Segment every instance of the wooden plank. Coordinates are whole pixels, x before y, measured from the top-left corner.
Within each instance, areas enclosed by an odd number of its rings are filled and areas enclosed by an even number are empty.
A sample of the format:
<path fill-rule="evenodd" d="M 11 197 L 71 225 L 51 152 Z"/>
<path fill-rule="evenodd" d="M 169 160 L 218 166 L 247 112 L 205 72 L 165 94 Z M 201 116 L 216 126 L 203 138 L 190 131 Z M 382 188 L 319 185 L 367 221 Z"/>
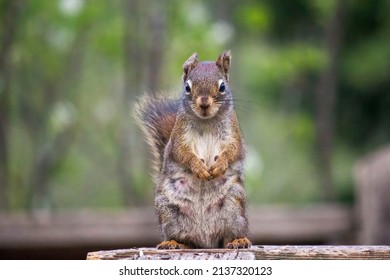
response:
<path fill-rule="evenodd" d="M 54 213 L 46 212 L 35 212 L 31 214 L 22 213 L 7 215 L 0 212 L 0 248 L 40 248 L 89 246 L 98 247 L 153 246 L 160 242 L 160 234 L 158 230 L 158 223 L 152 207 L 141 208 L 114 212 L 104 211 L 90 211 L 86 210 L 71 212 Z M 352 212 L 350 208 L 340 204 L 314 204 L 303 206 L 275 205 L 249 207 L 250 236 L 253 243 L 268 244 L 293 244 L 306 243 L 327 244 L 332 237 L 350 233 L 352 229 Z"/>
<path fill-rule="evenodd" d="M 266 243 L 279 244 L 305 244 L 312 243 L 319 244 L 323 243 L 327 244 L 331 242 L 335 239 L 339 242 L 345 243 L 344 237 L 352 232 L 353 224 L 352 212 L 351 208 L 339 203 L 322 203 L 317 204 L 303 205 L 298 206 L 290 205 L 268 205 L 249 209 L 250 230 L 253 243 L 262 244 Z"/>
<path fill-rule="evenodd" d="M 365 260 L 369 259 L 374 260 L 390 260 L 390 246 L 253 246 L 249 249 L 232 250 L 226 249 L 197 249 L 175 250 L 157 250 L 153 248 L 126 249 L 103 251 L 97 251 L 88 253 L 87 260 L 177 260 L 175 259 L 186 260 L 202 259 L 209 260 L 221 260 L 225 259 L 232 260 L 252 260 L 256 259 L 261 260 L 299 260 L 303 259 L 320 260 L 351 260 L 356 259 Z"/>
<path fill-rule="evenodd" d="M 369 259 L 376 260 L 390 260 L 390 246 L 266 246 L 253 249 L 256 256 L 256 259 L 266 259 L 270 260 L 277 259 L 287 259 L 285 260 L 293 259 L 297 260 L 302 259 L 331 260 L 365 260 Z"/>
<path fill-rule="evenodd" d="M 355 179 L 357 207 L 356 206 L 357 216 L 361 222 L 358 229 L 358 234 L 359 242 L 370 245 L 381 244 L 390 244 L 390 146 L 387 146 L 369 155 L 362 159 L 356 164 L 355 171 Z"/>
<path fill-rule="evenodd" d="M 152 240 L 153 244 L 158 243 L 160 236 L 158 229 L 158 225 L 152 208 L 147 207 L 121 211 L 99 211 L 83 210 L 71 212 L 52 213 L 46 212 L 35 212 L 30 214 L 22 213 L 14 214 L 10 215 L 0 214 L 0 248 L 27 248 L 76 247 L 81 246 L 85 247 L 92 246 L 116 246 L 121 244 L 125 244 L 137 246 L 144 246 L 145 242 L 149 245 Z"/>

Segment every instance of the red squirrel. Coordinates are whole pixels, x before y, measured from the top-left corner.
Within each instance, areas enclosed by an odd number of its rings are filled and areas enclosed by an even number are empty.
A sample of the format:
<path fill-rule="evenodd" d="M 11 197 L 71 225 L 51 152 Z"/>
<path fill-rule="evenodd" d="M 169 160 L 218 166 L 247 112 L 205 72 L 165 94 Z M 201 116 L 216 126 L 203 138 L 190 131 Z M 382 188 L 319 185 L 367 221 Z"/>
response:
<path fill-rule="evenodd" d="M 156 247 L 159 249 L 208 248 L 247 248 L 252 245 L 248 238 L 247 197 L 244 189 L 243 166 L 245 155 L 244 143 L 233 103 L 232 91 L 229 85 L 229 70 L 231 63 L 231 52 L 227 51 L 219 55 L 216 61 L 199 61 L 196 52 L 183 64 L 182 89 L 179 99 L 143 97 L 136 105 L 135 111 L 138 122 L 146 137 L 154 156 L 154 166 L 156 173 L 154 180 L 155 186 L 155 198 L 154 203 L 164 241 Z"/>

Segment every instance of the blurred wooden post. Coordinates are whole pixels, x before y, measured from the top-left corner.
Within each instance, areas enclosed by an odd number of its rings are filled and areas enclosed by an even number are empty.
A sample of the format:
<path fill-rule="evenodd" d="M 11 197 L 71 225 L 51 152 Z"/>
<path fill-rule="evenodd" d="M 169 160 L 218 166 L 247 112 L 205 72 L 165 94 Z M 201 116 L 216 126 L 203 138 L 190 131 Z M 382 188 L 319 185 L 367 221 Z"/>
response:
<path fill-rule="evenodd" d="M 386 147 L 368 156 L 356 164 L 355 172 L 357 203 L 357 214 L 359 225 L 358 239 L 360 244 L 390 244 L 390 147 Z"/>
<path fill-rule="evenodd" d="M 241 249 L 237 250 L 225 249 L 204 249 L 170 250 L 157 250 L 153 248 L 125 249 L 105 251 L 90 252 L 87 256 L 87 260 L 257 260 L 275 260 L 280 259 L 291 260 L 310 259 L 323 260 L 362 259 L 379 259 L 390 260 L 390 246 L 253 246 L 249 249 Z"/>

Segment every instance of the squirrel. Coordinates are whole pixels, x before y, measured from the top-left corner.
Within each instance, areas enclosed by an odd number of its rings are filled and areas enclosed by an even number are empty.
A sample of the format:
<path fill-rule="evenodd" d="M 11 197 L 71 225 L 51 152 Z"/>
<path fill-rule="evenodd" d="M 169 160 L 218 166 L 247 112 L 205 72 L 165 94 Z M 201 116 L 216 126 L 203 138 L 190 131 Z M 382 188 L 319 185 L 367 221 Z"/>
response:
<path fill-rule="evenodd" d="M 248 238 L 247 197 L 244 189 L 243 164 L 245 156 L 245 149 L 233 103 L 232 91 L 229 85 L 229 70 L 231 63 L 231 51 L 220 53 L 216 61 L 199 61 L 196 52 L 184 63 L 182 78 L 183 86 L 179 100 L 165 97 L 155 97 L 143 96 L 135 106 L 135 115 L 138 123 L 145 135 L 154 157 L 155 207 L 164 241 L 157 245 L 157 249 L 216 248 L 238 249 L 251 247 L 251 243 Z"/>

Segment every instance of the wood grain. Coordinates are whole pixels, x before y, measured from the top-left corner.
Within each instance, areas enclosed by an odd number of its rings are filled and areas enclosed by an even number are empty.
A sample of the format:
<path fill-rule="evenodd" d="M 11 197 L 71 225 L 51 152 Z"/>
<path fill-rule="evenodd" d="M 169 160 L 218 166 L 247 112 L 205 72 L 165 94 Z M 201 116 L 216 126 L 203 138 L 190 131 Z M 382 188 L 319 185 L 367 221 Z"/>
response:
<path fill-rule="evenodd" d="M 103 251 L 97 251 L 88 253 L 87 260 L 195 260 L 199 259 L 208 260 L 293 260 L 309 259 L 314 260 L 352 260 L 356 259 L 363 260 L 390 260 L 390 246 L 259 246 L 254 245 L 249 249 L 232 250 L 226 249 L 197 249 L 175 250 L 157 250 L 154 248 L 138 248 Z"/>

